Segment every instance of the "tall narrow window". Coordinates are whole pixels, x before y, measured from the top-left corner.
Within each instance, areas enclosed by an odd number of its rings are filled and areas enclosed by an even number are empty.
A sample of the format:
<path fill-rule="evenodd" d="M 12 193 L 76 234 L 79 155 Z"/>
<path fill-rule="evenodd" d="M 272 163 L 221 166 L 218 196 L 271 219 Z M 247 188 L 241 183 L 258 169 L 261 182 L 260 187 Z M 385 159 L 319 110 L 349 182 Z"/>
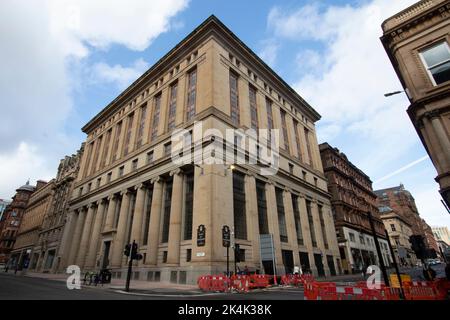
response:
<path fill-rule="evenodd" d="M 93 157 L 93 159 L 90 172 L 91 172 L 91 174 L 95 173 L 96 171 L 99 157 L 101 145 L 102 144 L 103 136 L 101 136 L 97 139 L 96 143 L 95 150 Z"/>
<path fill-rule="evenodd" d="M 312 215 L 311 202 L 308 200 L 306 200 L 307 214 L 309 225 L 311 238 L 313 247 L 317 247 L 317 243 L 314 226 L 314 223 Z"/>
<path fill-rule="evenodd" d="M 194 185 L 194 173 L 192 172 L 187 174 L 186 175 L 185 204 L 185 208 L 184 231 L 184 240 L 192 240 L 193 216 L 193 207 Z"/>
<path fill-rule="evenodd" d="M 120 137 L 121 135 L 122 121 L 116 125 L 115 138 L 114 145 L 112 151 L 112 161 L 110 162 L 114 162 L 117 158 L 117 155 L 119 147 Z"/>
<path fill-rule="evenodd" d="M 234 219 L 234 223 L 235 237 L 238 239 L 247 239 L 246 209 L 245 206 L 245 175 L 241 173 L 233 171 L 233 203 Z"/>
<path fill-rule="evenodd" d="M 174 129 L 176 125 L 175 121 L 176 119 L 176 115 L 177 99 L 178 83 L 171 84 L 170 91 L 169 109 L 167 129 L 170 131 Z"/>
<path fill-rule="evenodd" d="M 251 128 L 255 130 L 258 130 L 258 114 L 257 110 L 256 93 L 256 89 L 252 86 L 250 84 L 249 89 L 249 100 L 250 104 L 251 122 Z"/>
<path fill-rule="evenodd" d="M 148 235 L 151 212 L 151 209 L 153 193 L 153 187 L 152 187 L 147 190 L 146 194 L 147 202 L 146 200 L 145 214 L 144 227 L 143 240 L 142 245 L 147 245 L 148 243 Z"/>
<path fill-rule="evenodd" d="M 140 112 L 140 117 L 138 129 L 136 139 L 136 149 L 140 148 L 142 146 L 142 142 L 143 138 L 145 125 L 147 112 L 147 104 L 145 104 L 141 107 Z"/>
<path fill-rule="evenodd" d="M 275 128 L 274 127 L 273 121 L 272 106 L 272 102 L 271 100 L 266 98 L 266 102 L 267 120 L 268 137 L 268 141 L 271 142 L 272 140 L 272 138 L 271 129 Z"/>
<path fill-rule="evenodd" d="M 239 100 L 238 91 L 238 77 L 234 72 L 230 71 L 229 75 L 230 97 L 230 110 L 231 118 L 232 122 L 236 125 L 239 125 L 240 116 L 239 107 L 239 103 L 238 98 Z"/>
<path fill-rule="evenodd" d="M 194 70 L 190 71 L 188 75 L 188 85 L 186 114 L 186 120 L 188 121 L 192 119 L 195 115 L 196 94 L 196 90 L 197 72 L 195 68 Z"/>
<path fill-rule="evenodd" d="M 130 145 L 132 130 L 134 117 L 134 113 L 133 113 L 128 116 L 127 127 L 127 129 L 124 143 L 123 154 L 125 156 L 129 153 L 130 149 Z"/>
<path fill-rule="evenodd" d="M 83 175 L 85 177 L 87 176 L 89 171 L 88 171 L 91 160 L 93 150 L 94 146 L 94 142 L 91 142 L 88 146 L 87 154 L 86 159 Z"/>
<path fill-rule="evenodd" d="M 321 225 L 322 232 L 324 243 L 325 249 L 329 249 L 327 236 L 326 232 L 325 223 L 323 215 L 323 207 L 320 205 L 318 205 L 319 217 Z"/>
<path fill-rule="evenodd" d="M 300 138 L 298 130 L 298 121 L 294 119 L 293 122 L 294 128 L 294 132 L 297 148 L 298 157 L 301 161 L 302 158 L 301 153 L 301 145 Z"/>
<path fill-rule="evenodd" d="M 298 204 L 298 196 L 294 195 L 292 195 L 292 203 L 294 215 L 295 225 L 297 237 L 297 243 L 300 245 L 304 245 L 304 241 L 303 236 L 301 224 L 300 212 Z"/>
<path fill-rule="evenodd" d="M 313 166 L 312 149 L 311 151 L 310 135 L 309 130 L 306 128 L 304 128 L 305 137 L 307 149 L 309 160 L 310 165 Z"/>
<path fill-rule="evenodd" d="M 286 119 L 286 112 L 283 110 L 281 110 L 281 117 L 283 134 L 284 146 L 285 150 L 289 151 L 289 140 L 287 128 Z"/>
<path fill-rule="evenodd" d="M 444 41 L 431 47 L 431 48 L 426 49 L 421 52 L 422 59 L 432 80 L 434 85 L 438 85 L 442 83 L 450 80 L 450 49 L 448 44 Z"/>
<path fill-rule="evenodd" d="M 155 140 L 158 134 L 158 128 L 160 115 L 161 95 L 162 94 L 158 94 L 154 99 L 154 106 L 153 115 L 152 126 L 151 137 L 151 141 Z"/>
<path fill-rule="evenodd" d="M 259 233 L 262 234 L 269 234 L 268 222 L 267 213 L 267 207 L 266 198 L 265 187 L 265 183 L 261 182 L 262 181 L 257 181 L 256 183 L 257 199 L 258 215 Z"/>
<path fill-rule="evenodd" d="M 169 235 L 170 217 L 171 205 L 172 191 L 173 181 L 171 180 L 167 181 L 164 199 L 163 214 L 163 220 L 162 239 L 162 243 L 167 243 L 168 241 Z"/>
<path fill-rule="evenodd" d="M 111 139 L 112 133 L 112 129 L 109 129 L 106 134 L 105 141 L 103 149 L 102 157 L 100 167 L 101 168 L 105 167 L 109 150 Z"/>
<path fill-rule="evenodd" d="M 288 237 L 286 224 L 286 220 L 284 207 L 283 196 L 283 190 L 276 188 L 276 202 L 277 206 L 278 218 L 280 237 L 280 241 L 283 242 L 288 242 Z"/>

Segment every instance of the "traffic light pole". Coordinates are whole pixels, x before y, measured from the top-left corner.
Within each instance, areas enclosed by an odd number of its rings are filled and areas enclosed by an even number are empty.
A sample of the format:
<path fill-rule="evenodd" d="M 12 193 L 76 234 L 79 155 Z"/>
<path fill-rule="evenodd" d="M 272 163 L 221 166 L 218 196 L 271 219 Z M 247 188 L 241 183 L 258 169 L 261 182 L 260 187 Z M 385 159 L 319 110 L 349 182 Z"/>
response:
<path fill-rule="evenodd" d="M 131 256 L 130 257 L 128 265 L 128 270 L 127 274 L 126 283 L 125 291 L 128 292 L 129 292 L 130 280 L 131 280 L 132 268 L 133 260 Z"/>
<path fill-rule="evenodd" d="M 390 251 L 392 258 L 394 266 L 398 280 L 399 281 L 401 298 L 404 299 L 405 296 L 404 293 L 401 277 L 397 262 L 395 256 L 393 249 L 387 230 L 385 230 L 385 233 Z"/>
<path fill-rule="evenodd" d="M 370 210 L 369 209 L 368 214 L 369 222 L 370 224 L 374 239 L 376 249 L 380 266 L 380 268 L 382 272 L 384 280 L 386 286 L 389 287 L 389 281 L 386 269 L 384 263 L 383 258 L 380 247 L 377 234 L 375 229 L 374 224 Z"/>
<path fill-rule="evenodd" d="M 226 247 L 227 263 L 227 277 L 228 277 L 230 276 L 229 271 L 229 247 Z"/>

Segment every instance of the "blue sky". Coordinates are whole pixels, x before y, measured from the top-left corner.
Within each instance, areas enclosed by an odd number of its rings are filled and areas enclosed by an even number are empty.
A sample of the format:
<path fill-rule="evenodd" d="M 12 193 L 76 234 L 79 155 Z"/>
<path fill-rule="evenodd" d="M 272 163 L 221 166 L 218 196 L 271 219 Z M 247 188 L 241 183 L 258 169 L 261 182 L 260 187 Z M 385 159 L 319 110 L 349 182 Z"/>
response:
<path fill-rule="evenodd" d="M 409 101 L 401 95 L 384 98 L 383 93 L 402 89 L 379 41 L 382 20 L 412 4 L 415 0 L 293 1 L 212 1 L 200 0 L 130 1 L 82 0 L 2 1 L 0 13 L 0 29 L 10 31 L 0 33 L 0 40 L 7 44 L 0 54 L 0 94 L 3 124 L 0 128 L 0 163 L 0 198 L 11 198 L 15 189 L 27 180 L 49 179 L 55 176 L 59 159 L 76 151 L 85 137 L 80 128 L 147 69 L 211 14 L 216 15 L 243 41 L 265 61 L 323 116 L 317 124 L 319 139 L 337 147 L 372 178 L 376 189 L 403 183 L 416 199 L 421 215 L 432 225 L 450 225 L 450 220 L 441 203 L 434 178 L 437 174 L 405 112 Z M 418 159 L 423 160 L 409 168 Z"/>

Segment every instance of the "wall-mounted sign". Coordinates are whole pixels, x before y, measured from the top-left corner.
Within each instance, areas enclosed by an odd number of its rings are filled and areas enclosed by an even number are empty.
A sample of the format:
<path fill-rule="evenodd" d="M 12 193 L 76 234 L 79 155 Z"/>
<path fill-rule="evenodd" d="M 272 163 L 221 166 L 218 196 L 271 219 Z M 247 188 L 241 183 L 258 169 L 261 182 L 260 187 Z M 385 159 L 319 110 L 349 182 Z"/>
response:
<path fill-rule="evenodd" d="M 230 247 L 230 242 L 231 244 L 230 237 L 230 230 L 229 226 L 225 225 L 224 225 L 222 229 L 222 235 L 223 243 L 223 247 Z"/>
<path fill-rule="evenodd" d="M 202 224 L 203 225 L 199 225 L 197 229 L 197 245 L 198 247 L 205 246 L 206 229 L 204 225 Z"/>

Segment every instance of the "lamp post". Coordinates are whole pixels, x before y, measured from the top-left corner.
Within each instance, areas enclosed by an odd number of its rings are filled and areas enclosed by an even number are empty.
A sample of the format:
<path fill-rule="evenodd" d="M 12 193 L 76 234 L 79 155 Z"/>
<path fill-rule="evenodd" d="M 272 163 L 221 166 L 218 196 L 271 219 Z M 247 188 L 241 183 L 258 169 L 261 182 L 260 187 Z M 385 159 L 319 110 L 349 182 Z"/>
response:
<path fill-rule="evenodd" d="M 373 235 L 377 252 L 380 268 L 382 272 L 385 284 L 385 285 L 389 287 L 389 281 L 383 258 L 378 240 L 378 236 L 377 236 L 374 224 L 370 210 L 367 211 L 368 215 L 369 221 Z"/>

